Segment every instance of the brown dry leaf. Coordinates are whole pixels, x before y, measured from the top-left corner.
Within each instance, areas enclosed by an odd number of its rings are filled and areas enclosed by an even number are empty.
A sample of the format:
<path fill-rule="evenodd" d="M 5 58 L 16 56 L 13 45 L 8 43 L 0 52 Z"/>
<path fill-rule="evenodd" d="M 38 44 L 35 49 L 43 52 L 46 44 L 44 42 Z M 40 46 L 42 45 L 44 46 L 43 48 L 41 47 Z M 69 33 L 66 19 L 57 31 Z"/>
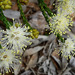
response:
<path fill-rule="evenodd" d="M 15 11 L 10 9 L 11 10 L 7 9 L 9 10 L 4 10 L 3 12 L 5 16 L 9 19 L 15 18 L 13 19 L 19 19 L 20 15 L 20 12 L 19 11 Z"/>
<path fill-rule="evenodd" d="M 59 50 L 56 50 L 52 53 L 51 58 L 56 68 L 59 69 L 61 68 L 61 63 L 58 53 L 59 55 Z"/>
<path fill-rule="evenodd" d="M 22 64 L 18 63 L 20 64 L 16 64 L 14 67 L 14 75 L 18 75 L 20 71 L 23 67 Z"/>
<path fill-rule="evenodd" d="M 30 2 L 27 4 L 27 7 L 25 11 L 25 14 L 27 18 L 30 18 L 31 15 L 40 10 L 39 6 L 38 5 L 38 4 Z"/>
<path fill-rule="evenodd" d="M 74 71 L 75 69 L 75 58 L 72 56 L 69 63 L 72 68 L 73 66 Z"/>
<path fill-rule="evenodd" d="M 54 2 L 55 1 L 57 0 L 50 0 L 50 4 L 51 6 Z"/>
<path fill-rule="evenodd" d="M 12 5 L 11 9 L 14 10 L 18 10 L 18 8 L 16 0 L 10 0 L 12 1 Z"/>
<path fill-rule="evenodd" d="M 18 7 L 16 2 L 11 8 L 13 10 L 18 10 Z"/>
<path fill-rule="evenodd" d="M 48 6 L 50 4 L 50 0 L 44 0 L 44 1 Z"/>
<path fill-rule="evenodd" d="M 72 20 L 75 21 L 75 13 L 73 13 L 72 15 L 71 13 Z"/>
<path fill-rule="evenodd" d="M 38 4 L 30 2 L 27 4 L 27 7 L 25 11 L 26 16 L 28 19 L 31 15 L 40 10 L 39 6 L 38 5 Z"/>
<path fill-rule="evenodd" d="M 27 7 L 33 8 L 37 11 L 40 10 L 39 6 L 35 3 L 29 2 L 27 5 Z"/>
<path fill-rule="evenodd" d="M 29 2 L 38 3 L 38 0 L 29 0 Z"/>
<path fill-rule="evenodd" d="M 10 73 L 6 73 L 5 75 L 14 75 L 14 73 L 8 72 Z"/>
<path fill-rule="evenodd" d="M 53 6 L 51 5 L 47 6 L 51 9 L 53 9 Z"/>
<path fill-rule="evenodd" d="M 41 44 L 41 43 L 54 40 L 55 39 L 55 35 L 53 34 L 49 35 L 51 36 L 41 35 L 40 36 L 39 34 L 38 39 L 32 39 L 33 45 L 32 43 L 31 47 L 34 47 Z"/>
<path fill-rule="evenodd" d="M 75 35 L 75 26 L 73 26 L 71 30 L 74 35 Z"/>
<path fill-rule="evenodd" d="M 67 31 L 67 34 L 74 39 L 75 37 L 75 33 L 72 29 L 71 31 L 73 32 Z M 75 27 L 74 26 L 74 28 L 75 28 Z"/>
<path fill-rule="evenodd" d="M 55 50 L 52 54 L 52 56 L 54 56 L 59 59 L 59 55 L 57 54 L 59 54 L 59 50 Z"/>
<path fill-rule="evenodd" d="M 29 22 L 32 27 L 36 29 L 41 33 L 44 33 L 45 28 L 49 29 L 49 27 L 46 21 L 45 20 L 44 16 L 43 16 L 41 11 L 39 11 L 29 17 L 33 18 L 29 21 Z"/>
<path fill-rule="evenodd" d="M 26 70 L 35 66 L 37 62 L 38 57 L 38 53 L 34 53 L 36 54 L 33 54 L 28 64 L 27 65 Z"/>
<path fill-rule="evenodd" d="M 44 48 L 44 46 L 36 46 L 38 47 L 31 48 L 25 51 L 25 52 L 23 56 L 25 57 L 33 54 L 36 53 Z"/>
<path fill-rule="evenodd" d="M 50 1 L 52 0 L 45 0 L 43 1 L 47 4 L 48 8 L 53 9 L 53 5 L 52 5 L 54 1 L 55 0 Z"/>

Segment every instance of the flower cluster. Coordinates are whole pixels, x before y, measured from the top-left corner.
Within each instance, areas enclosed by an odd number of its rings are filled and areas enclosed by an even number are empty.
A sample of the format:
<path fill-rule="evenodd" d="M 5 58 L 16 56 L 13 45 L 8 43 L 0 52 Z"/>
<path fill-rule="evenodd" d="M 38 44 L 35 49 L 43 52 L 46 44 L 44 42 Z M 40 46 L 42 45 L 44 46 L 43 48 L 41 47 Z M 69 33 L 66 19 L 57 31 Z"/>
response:
<path fill-rule="evenodd" d="M 75 0 L 62 0 L 64 1 L 59 0 L 57 1 L 61 1 L 58 6 L 58 11 L 59 13 L 63 13 L 65 15 L 69 15 L 75 12 Z"/>
<path fill-rule="evenodd" d="M 11 49 L 10 48 L 15 50 L 16 51 L 20 51 L 21 52 L 23 47 L 25 46 L 26 48 L 28 44 L 29 46 L 31 44 L 30 40 L 32 39 L 26 36 L 31 35 L 31 33 L 26 31 L 30 28 L 28 28 L 25 26 L 21 27 L 21 25 L 17 23 L 15 24 L 14 22 L 14 25 L 10 27 L 10 31 L 9 29 L 6 29 L 6 31 L 3 31 L 2 30 L 3 34 L 5 34 L 3 38 L 0 40 L 1 42 L 2 47 L 5 48 L 7 47 L 7 49 Z"/>
<path fill-rule="evenodd" d="M 75 0 L 62 0 L 64 1 L 58 0 L 59 2 L 59 3 L 57 7 L 57 13 L 58 11 L 57 15 L 56 15 L 49 19 L 51 19 L 49 26 L 50 24 L 50 28 L 51 32 L 55 33 L 53 34 L 58 34 L 59 33 L 61 35 L 66 33 L 66 30 L 69 30 L 70 32 L 69 26 L 72 26 L 72 22 L 73 24 L 72 19 L 70 16 L 70 14 L 74 13 L 75 7 L 74 8 L 75 4 Z"/>
<path fill-rule="evenodd" d="M 70 15 L 74 13 L 75 11 L 75 0 L 56 0 L 58 1 L 58 5 L 56 5 L 57 9 L 57 15 L 55 15 L 52 17 L 50 17 L 50 24 L 49 22 L 51 33 L 54 33 L 59 39 L 61 38 L 57 36 L 59 34 L 62 38 L 62 35 L 66 33 L 66 31 L 71 31 L 70 28 L 73 24 L 73 23 L 72 19 Z M 69 56 L 71 59 L 71 54 L 74 55 L 75 55 L 74 50 L 75 52 L 75 46 L 74 48 L 75 44 L 73 36 L 72 38 L 68 37 L 65 41 L 64 39 L 65 42 L 62 43 L 61 41 L 59 45 L 60 45 L 60 48 L 59 48 L 62 54 L 62 56 L 67 57 Z"/>
<path fill-rule="evenodd" d="M 10 26 L 10 29 L 6 29 L 6 31 L 2 30 L 0 30 L 0 31 L 2 34 L 2 36 L 0 40 L 0 45 L 1 43 L 2 49 L 0 51 L 0 70 L 1 74 L 7 73 L 10 72 L 11 67 L 13 69 L 15 68 L 13 68 L 16 63 L 20 62 L 20 60 L 16 58 L 17 53 L 19 55 L 20 55 L 24 52 L 22 51 L 26 49 L 24 48 L 28 46 L 26 45 L 31 45 L 32 42 L 31 41 L 30 43 L 31 39 L 29 36 L 31 35 L 31 32 L 28 32 L 29 27 L 24 26 L 26 25 L 23 26 L 23 25 L 19 23 L 15 23 L 13 19 L 13 26 Z"/>
<path fill-rule="evenodd" d="M 0 0 L 0 7 L 3 9 L 10 9 L 12 4 L 10 0 Z"/>
<path fill-rule="evenodd" d="M 28 32 L 31 32 L 31 36 L 34 40 L 34 38 L 38 38 L 39 33 L 36 29 L 32 29 Z"/>
<path fill-rule="evenodd" d="M 66 30 L 70 30 L 69 31 L 71 30 L 67 27 L 70 26 L 72 26 L 72 22 L 73 23 L 71 19 L 70 20 L 70 16 L 67 16 L 67 17 L 62 14 L 58 14 L 55 16 L 53 16 L 51 21 L 49 25 L 50 25 L 50 28 L 51 32 L 55 33 L 53 34 L 58 34 L 59 33 L 61 35 L 66 33 Z"/>
<path fill-rule="evenodd" d="M 63 57 L 67 58 L 69 56 L 70 59 L 72 57 L 70 56 L 72 52 L 74 55 L 73 51 L 75 51 L 75 43 L 73 39 L 69 37 L 69 39 L 68 37 L 65 41 L 65 43 L 59 43 L 60 47 L 59 49 L 60 49 Z"/>
<path fill-rule="evenodd" d="M 15 52 L 13 50 L 9 50 L 5 49 L 7 50 L 3 49 L 0 49 L 0 75 L 2 74 L 6 75 L 4 74 L 7 73 L 13 70 L 11 69 L 14 69 L 14 66 L 19 63 L 22 62 L 15 56 Z"/>

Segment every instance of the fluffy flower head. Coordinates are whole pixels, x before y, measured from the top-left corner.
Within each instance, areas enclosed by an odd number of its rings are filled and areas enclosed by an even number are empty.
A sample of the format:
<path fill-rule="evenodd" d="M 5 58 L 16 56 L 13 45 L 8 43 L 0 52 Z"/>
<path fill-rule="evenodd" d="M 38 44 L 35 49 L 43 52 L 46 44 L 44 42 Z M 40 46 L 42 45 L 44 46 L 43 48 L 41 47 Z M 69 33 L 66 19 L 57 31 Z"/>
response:
<path fill-rule="evenodd" d="M 65 40 L 65 43 L 60 43 L 60 47 L 61 45 L 60 49 L 62 53 L 63 56 L 66 57 L 70 56 L 71 51 L 73 54 L 73 52 L 75 49 L 74 50 L 75 46 L 74 48 L 75 45 L 74 40 L 70 39 L 72 38 L 67 38 L 67 40 Z"/>
<path fill-rule="evenodd" d="M 7 73 L 10 72 L 11 68 L 13 69 L 13 68 L 15 64 L 20 62 L 16 57 L 13 51 L 11 50 L 4 50 L 0 49 L 0 70 L 1 74 Z"/>
<path fill-rule="evenodd" d="M 65 17 L 63 14 L 59 15 L 61 14 L 57 14 L 57 16 L 52 17 L 52 21 L 50 23 L 50 28 L 51 32 L 54 32 L 54 34 L 58 34 L 59 33 L 61 35 L 66 33 L 66 29 L 67 30 L 71 31 L 70 30 L 68 27 L 68 26 L 72 26 L 72 21 L 70 21 L 70 17 L 69 16 Z"/>
<path fill-rule="evenodd" d="M 6 31 L 2 31 L 4 35 L 2 39 L 0 40 L 1 42 L 2 47 L 6 48 L 6 46 L 9 50 L 9 48 L 13 49 L 17 51 L 18 50 L 22 50 L 22 47 L 25 47 L 23 46 L 27 47 L 27 45 L 31 44 L 30 40 L 32 39 L 26 36 L 30 35 L 30 32 L 27 32 L 28 29 L 30 29 L 25 26 L 21 27 L 21 25 L 17 23 L 16 25 L 14 22 L 14 25 L 10 27 L 10 31 L 9 29 L 6 29 Z"/>
<path fill-rule="evenodd" d="M 75 12 L 75 0 L 61 0 L 63 1 L 59 0 L 57 1 L 61 1 L 58 6 L 58 12 L 61 13 L 61 11 L 64 15 L 68 15 L 71 14 Z"/>

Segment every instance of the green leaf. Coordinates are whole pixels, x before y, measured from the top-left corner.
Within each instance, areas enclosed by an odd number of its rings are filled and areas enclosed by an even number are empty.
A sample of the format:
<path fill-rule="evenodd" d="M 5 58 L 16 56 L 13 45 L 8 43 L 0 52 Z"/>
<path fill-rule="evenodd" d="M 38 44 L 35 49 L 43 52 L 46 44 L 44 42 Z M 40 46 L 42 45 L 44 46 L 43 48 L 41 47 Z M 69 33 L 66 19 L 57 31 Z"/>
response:
<path fill-rule="evenodd" d="M 29 26 L 31 30 L 32 28 L 28 22 L 26 18 L 21 5 L 19 1 L 20 0 L 17 0 L 18 7 L 20 11 L 21 16 L 23 20 L 23 23 L 26 24 L 27 28 Z"/>
<path fill-rule="evenodd" d="M 2 46 L 0 44 L 0 49 L 2 49 Z"/>
<path fill-rule="evenodd" d="M 65 41 L 63 37 L 61 36 L 60 35 L 58 32 L 57 37 L 60 41 L 64 43 Z"/>
<path fill-rule="evenodd" d="M 12 24 L 13 25 L 14 24 L 10 23 L 4 15 L 2 10 L 0 6 L 0 20 L 4 22 L 3 23 L 7 26 L 6 27 L 8 30 Z"/>
<path fill-rule="evenodd" d="M 43 6 L 43 0 L 38 0 L 39 6 L 41 10 L 43 15 L 44 15 L 46 22 L 49 24 L 50 21 L 46 12 Z"/>

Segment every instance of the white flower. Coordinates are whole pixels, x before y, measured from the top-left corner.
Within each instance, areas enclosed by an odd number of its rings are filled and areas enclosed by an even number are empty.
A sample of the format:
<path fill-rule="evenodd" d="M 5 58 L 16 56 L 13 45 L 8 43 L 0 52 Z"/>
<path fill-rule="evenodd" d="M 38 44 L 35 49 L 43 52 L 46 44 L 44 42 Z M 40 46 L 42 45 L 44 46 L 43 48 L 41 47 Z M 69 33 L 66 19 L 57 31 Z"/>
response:
<path fill-rule="evenodd" d="M 27 45 L 31 44 L 30 40 L 32 39 L 26 36 L 28 36 L 32 33 L 26 31 L 29 29 L 25 26 L 21 27 L 21 25 L 17 23 L 15 24 L 14 22 L 14 25 L 10 27 L 10 31 L 9 29 L 6 29 L 6 31 L 2 31 L 5 35 L 3 37 L 0 41 L 1 41 L 1 44 L 3 48 L 7 48 L 5 47 L 9 48 L 7 49 L 11 48 L 17 51 L 17 50 L 22 51 L 22 47 L 25 47 L 23 46 L 27 47 Z"/>
<path fill-rule="evenodd" d="M 62 14 L 57 14 L 57 15 L 52 17 L 50 24 L 50 28 L 51 32 L 54 32 L 54 34 L 58 34 L 59 33 L 61 35 L 66 33 L 66 29 L 67 30 L 71 31 L 70 30 L 68 27 L 68 26 L 72 26 L 72 22 L 69 16 L 67 16 L 67 17 Z"/>
<path fill-rule="evenodd" d="M 73 50 L 75 50 L 74 47 L 75 49 L 75 44 L 73 39 L 71 38 L 67 38 L 67 40 L 65 40 L 65 43 L 60 43 L 60 47 L 61 45 L 60 49 L 62 53 L 63 56 L 66 57 L 70 56 L 71 51 L 73 54 Z"/>
<path fill-rule="evenodd" d="M 5 73 L 7 73 L 11 71 L 17 63 L 20 63 L 20 60 L 16 58 L 15 53 L 11 50 L 6 50 L 0 49 L 0 72 L 4 74 Z"/>
<path fill-rule="evenodd" d="M 75 12 L 75 0 L 64 0 L 60 2 L 59 3 L 58 7 L 58 11 L 61 15 L 61 11 L 64 15 L 68 15 L 71 14 Z M 58 1 L 59 1 L 60 0 L 58 0 Z"/>

